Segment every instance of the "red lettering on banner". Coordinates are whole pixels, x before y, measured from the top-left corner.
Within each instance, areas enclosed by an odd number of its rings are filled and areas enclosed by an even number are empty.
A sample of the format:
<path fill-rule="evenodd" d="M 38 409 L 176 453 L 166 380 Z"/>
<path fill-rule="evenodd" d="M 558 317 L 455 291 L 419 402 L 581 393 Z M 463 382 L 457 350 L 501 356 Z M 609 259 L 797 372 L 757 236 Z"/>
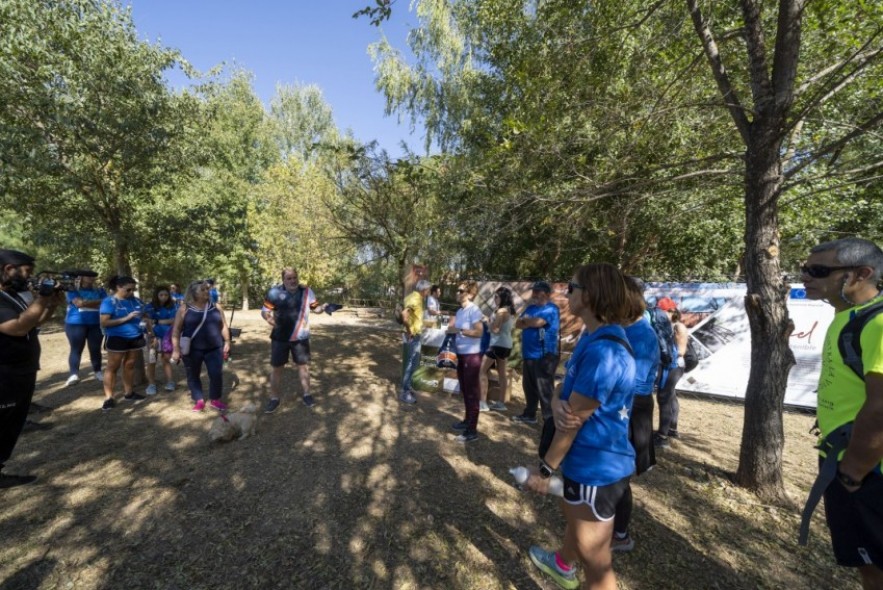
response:
<path fill-rule="evenodd" d="M 806 339 L 807 343 L 811 343 L 811 338 L 818 324 L 818 321 L 815 321 L 812 326 L 810 330 L 806 331 L 796 332 L 792 333 L 791 337 L 802 339 Z"/>

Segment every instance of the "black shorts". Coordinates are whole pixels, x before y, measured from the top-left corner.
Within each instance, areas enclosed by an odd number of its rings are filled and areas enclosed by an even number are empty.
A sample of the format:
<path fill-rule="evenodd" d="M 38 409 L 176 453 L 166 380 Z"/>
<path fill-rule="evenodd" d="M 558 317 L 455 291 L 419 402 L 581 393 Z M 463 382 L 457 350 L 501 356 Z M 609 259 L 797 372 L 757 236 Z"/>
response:
<path fill-rule="evenodd" d="M 503 360 L 508 359 L 511 354 L 511 348 L 502 347 L 496 346 L 492 346 L 485 352 L 485 356 L 491 359 L 497 360 L 498 359 Z"/>
<path fill-rule="evenodd" d="M 310 363 L 310 347 L 308 339 L 304 339 L 290 342 L 271 341 L 271 367 L 281 367 L 288 363 L 289 355 L 297 365 L 306 365 Z"/>
<path fill-rule="evenodd" d="M 828 487 L 824 495 L 826 519 L 830 530 L 833 550 L 837 563 L 842 566 L 857 567 L 872 564 L 879 568 L 883 567 L 883 477 L 878 473 L 871 473 L 866 478 L 862 486 L 853 493 L 848 492 L 836 478 Z"/>
<path fill-rule="evenodd" d="M 137 338 L 131 339 L 114 336 L 105 336 L 104 348 L 107 352 L 124 353 L 135 350 L 140 350 L 146 346 L 146 339 L 142 336 Z"/>
<path fill-rule="evenodd" d="M 635 395 L 631 415 L 629 419 L 629 439 L 636 453 L 636 475 L 640 475 L 656 465 L 655 450 L 653 443 L 653 419 L 654 401 L 652 395 Z"/>
<path fill-rule="evenodd" d="M 572 505 L 587 504 L 592 510 L 594 515 L 598 520 L 607 522 L 614 519 L 616 512 L 616 507 L 629 485 L 630 475 L 620 480 L 605 486 L 587 486 L 566 477 L 563 478 L 564 490 L 563 498 L 567 503 Z"/>

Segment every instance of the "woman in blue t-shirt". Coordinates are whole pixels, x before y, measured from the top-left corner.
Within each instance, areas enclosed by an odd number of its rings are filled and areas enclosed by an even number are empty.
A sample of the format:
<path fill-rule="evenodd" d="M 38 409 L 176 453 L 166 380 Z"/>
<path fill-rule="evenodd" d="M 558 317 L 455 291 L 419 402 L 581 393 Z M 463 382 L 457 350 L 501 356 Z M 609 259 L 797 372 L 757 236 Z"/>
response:
<path fill-rule="evenodd" d="M 103 288 L 94 284 L 98 273 L 90 270 L 78 271 L 77 289 L 66 293 L 68 306 L 65 321 L 65 333 L 70 344 L 69 363 L 69 377 L 65 385 L 70 386 L 80 382 L 78 374 L 83 350 L 87 344 L 93 373 L 98 381 L 103 381 L 101 347 L 103 336 L 100 326 L 99 309 L 101 303 L 107 294 Z"/>
<path fill-rule="evenodd" d="M 136 284 L 135 278 L 127 276 L 118 276 L 110 279 L 108 286 L 112 295 L 103 300 L 99 309 L 101 327 L 105 335 L 104 347 L 107 352 L 107 368 L 104 378 L 104 388 L 105 400 L 101 410 L 108 411 L 114 408 L 116 404 L 113 394 L 116 378 L 116 371 L 122 365 L 123 369 L 122 373 L 124 389 L 124 399 L 131 401 L 143 400 L 144 396 L 134 392 L 134 368 L 136 362 L 142 362 L 142 350 L 146 344 L 142 322 L 144 307 L 142 302 L 133 295 Z"/>
<path fill-rule="evenodd" d="M 148 356 L 147 377 L 149 384 L 146 390 L 146 395 L 153 395 L 157 393 L 156 378 L 155 373 L 158 357 L 162 359 L 163 369 L 166 382 L 165 391 L 174 391 L 175 387 L 171 362 L 172 347 L 171 332 L 177 308 L 168 287 L 164 286 L 157 286 L 154 291 L 153 300 L 145 307 L 145 316 L 148 321 Z"/>
<path fill-rule="evenodd" d="M 628 438 L 629 418 L 633 400 L 635 381 L 635 362 L 622 325 L 630 322 L 642 312 L 626 294 L 625 279 L 617 268 L 609 264 L 590 264 L 578 268 L 568 287 L 569 310 L 583 321 L 585 329 L 570 359 L 562 388 L 552 401 L 557 430 L 539 467 L 533 470 L 526 487 L 541 493 L 547 493 L 549 477 L 560 467 L 564 482 L 563 511 L 567 525 L 562 547 L 557 551 L 547 551 L 537 546 L 531 547 L 529 554 L 534 564 L 564 588 L 577 588 L 576 562 L 581 561 L 590 588 L 616 588 L 616 582 L 612 567 L 611 542 L 616 506 L 626 489 L 635 467 L 635 454 Z M 570 415 L 556 410 L 563 400 L 569 403 Z"/>

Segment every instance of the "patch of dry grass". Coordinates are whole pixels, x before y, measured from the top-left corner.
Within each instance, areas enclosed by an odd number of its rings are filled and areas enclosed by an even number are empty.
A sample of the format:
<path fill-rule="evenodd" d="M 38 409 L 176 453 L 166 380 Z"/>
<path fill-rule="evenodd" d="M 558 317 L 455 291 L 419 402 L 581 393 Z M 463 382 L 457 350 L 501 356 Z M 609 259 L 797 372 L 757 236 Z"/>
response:
<path fill-rule="evenodd" d="M 207 434 L 213 415 L 192 413 L 179 368 L 179 389 L 134 405 L 122 402 L 114 412 L 102 413 L 100 385 L 89 379 L 65 389 L 67 342 L 57 325 L 43 331 L 44 354 L 36 401 L 56 409 L 37 419 L 54 424 L 52 430 L 24 433 L 9 466 L 11 472 L 31 471 L 41 476 L 38 485 L 1 491 L 4 507 L 0 517 L 0 589 L 220 589 L 224 588 L 521 589 L 554 588 L 532 567 L 525 550 L 532 544 L 555 545 L 564 526 L 556 500 L 518 493 L 510 484 L 509 466 L 534 462 L 538 429 L 514 424 L 498 412 L 480 415 L 481 440 L 465 447 L 454 442 L 448 426 L 462 415 L 460 399 L 424 392 L 415 408 L 398 405 L 393 384 L 400 372 L 399 346 L 393 326 L 380 320 L 359 320 L 341 312 L 313 324 L 314 388 L 318 404 L 311 411 L 289 396 L 275 415 L 260 415 L 257 437 L 223 445 L 209 445 Z M 838 570 L 833 561 L 821 509 L 815 518 L 809 548 L 797 547 L 798 510 L 767 506 L 731 483 L 729 476 L 736 466 L 742 418 L 742 406 L 702 399 L 682 398 L 680 428 L 685 436 L 661 454 L 657 468 L 635 481 L 634 552 L 614 557 L 621 588 L 859 588 L 852 572 Z M 266 327 L 254 312 L 236 313 L 236 324 L 244 329 L 225 372 L 225 397 L 235 409 L 247 401 L 265 401 L 269 346 Z M 787 414 L 786 484 L 793 498 L 802 503 L 814 474 L 810 415 Z M 286 390 L 295 392 L 295 371 L 286 371 Z M 509 407 L 520 410 L 520 393 Z"/>

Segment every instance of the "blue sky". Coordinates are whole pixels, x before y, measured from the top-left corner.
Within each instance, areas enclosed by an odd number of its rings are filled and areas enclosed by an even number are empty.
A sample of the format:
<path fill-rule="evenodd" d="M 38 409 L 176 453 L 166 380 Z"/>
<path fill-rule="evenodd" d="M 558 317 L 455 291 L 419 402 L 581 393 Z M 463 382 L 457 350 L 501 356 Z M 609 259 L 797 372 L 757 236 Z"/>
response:
<path fill-rule="evenodd" d="M 130 6 L 138 34 L 142 39 L 178 49 L 187 60 L 202 72 L 223 62 L 236 65 L 253 73 L 255 90 L 265 104 L 269 103 L 277 84 L 315 84 L 321 88 L 326 101 L 332 108 L 337 126 L 342 130 L 351 129 L 358 140 L 365 142 L 375 139 L 392 155 L 402 155 L 398 144 L 403 140 L 416 152 L 422 152 L 422 129 L 411 135 L 407 116 L 399 126 L 396 115 L 384 116 L 385 99 L 374 87 L 373 63 L 367 53 L 367 46 L 380 38 L 381 32 L 365 18 L 352 19 L 352 13 L 374 2 L 370 0 L 123 0 L 123 4 Z M 393 17 L 381 27 L 394 48 L 405 49 L 408 30 L 417 23 L 416 15 L 408 11 L 409 0 L 399 0 L 394 6 Z M 186 82 L 186 77 L 172 73 L 168 77 L 171 84 L 176 87 Z"/>

